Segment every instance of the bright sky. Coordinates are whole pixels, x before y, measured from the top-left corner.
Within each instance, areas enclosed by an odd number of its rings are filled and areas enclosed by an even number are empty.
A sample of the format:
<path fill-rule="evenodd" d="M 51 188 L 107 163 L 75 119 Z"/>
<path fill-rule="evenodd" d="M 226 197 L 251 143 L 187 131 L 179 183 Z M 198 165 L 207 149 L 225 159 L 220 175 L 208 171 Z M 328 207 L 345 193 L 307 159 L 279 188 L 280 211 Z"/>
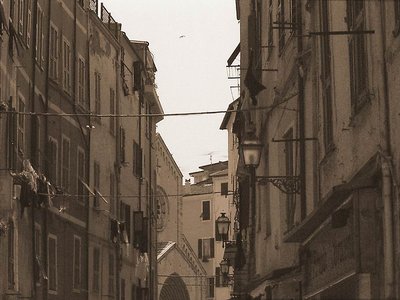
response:
<path fill-rule="evenodd" d="M 158 87 L 158 94 L 165 113 L 221 110 L 225 110 L 233 99 L 230 86 L 235 83 L 227 79 L 226 62 L 229 57 L 239 42 L 239 25 L 236 19 L 235 0 L 103 0 L 105 6 L 117 22 L 122 23 L 122 30 L 126 32 L 130 39 L 148 41 L 157 67 L 156 80 Z M 188 172 L 197 171 L 199 166 L 210 163 L 210 154 L 213 162 L 227 160 L 227 131 L 218 130 L 223 118 L 223 114 L 211 115 L 176 117 L 167 117 L 158 124 L 158 131 L 162 136 L 185 178 L 189 178 Z"/>

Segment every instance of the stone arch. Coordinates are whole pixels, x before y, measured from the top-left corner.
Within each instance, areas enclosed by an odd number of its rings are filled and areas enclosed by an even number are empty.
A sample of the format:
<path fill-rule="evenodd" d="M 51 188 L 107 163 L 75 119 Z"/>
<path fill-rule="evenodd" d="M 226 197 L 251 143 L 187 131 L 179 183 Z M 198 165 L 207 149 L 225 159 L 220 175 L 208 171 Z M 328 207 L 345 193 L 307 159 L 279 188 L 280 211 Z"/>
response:
<path fill-rule="evenodd" d="M 177 273 L 173 273 L 167 278 L 161 288 L 159 300 L 190 300 L 189 292 L 185 283 L 182 279 Z"/>

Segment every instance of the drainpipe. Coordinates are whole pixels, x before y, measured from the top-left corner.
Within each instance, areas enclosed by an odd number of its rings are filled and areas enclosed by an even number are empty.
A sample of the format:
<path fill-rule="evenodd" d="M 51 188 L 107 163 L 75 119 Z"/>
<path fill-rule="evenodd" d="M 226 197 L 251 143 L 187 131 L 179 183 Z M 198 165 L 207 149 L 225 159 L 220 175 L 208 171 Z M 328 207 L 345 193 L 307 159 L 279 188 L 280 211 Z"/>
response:
<path fill-rule="evenodd" d="M 300 181 L 301 221 L 306 217 L 307 210 L 306 212 L 306 164 L 305 141 L 305 120 L 304 87 L 303 72 L 301 71 L 302 65 L 303 44 L 302 31 L 302 1 L 298 0 L 297 5 L 297 33 L 298 37 L 297 41 L 298 55 L 297 61 L 298 65 L 298 111 L 299 115 L 298 119 L 299 131 L 299 139 L 300 177 Z"/>
<path fill-rule="evenodd" d="M 36 37 L 37 33 L 37 25 L 36 27 L 37 19 L 37 14 L 38 0 L 35 0 L 31 8 L 33 16 L 32 20 L 34 25 L 32 32 L 32 54 L 31 56 L 32 68 L 31 105 L 31 111 L 35 113 L 35 97 L 36 75 L 36 63 L 35 59 L 36 55 L 36 46 L 37 41 Z M 36 257 L 38 253 L 36 253 L 35 227 L 35 206 L 36 205 L 32 204 L 31 211 L 31 218 L 32 250 L 32 289 L 33 299 L 37 299 L 37 295 L 36 278 L 37 270 Z M 34 136 L 33 131 L 37 129 L 32 127 L 32 119 L 36 117 L 32 115 L 30 119 L 31 129 L 31 137 Z M 30 155 L 37 153 L 32 153 L 32 150 L 38 150 L 32 147 L 32 143 L 37 141 L 31 141 L 31 148 Z M 36 168 L 39 163 L 35 158 Z"/>
<path fill-rule="evenodd" d="M 394 262 L 394 239 L 393 234 L 394 228 L 393 223 L 395 222 L 399 225 L 397 220 L 393 220 L 392 186 L 391 159 L 391 140 L 390 117 L 390 109 L 388 88 L 387 67 L 387 61 L 385 53 L 386 47 L 386 40 L 385 5 L 384 0 L 380 0 L 380 19 L 381 23 L 380 30 L 376 35 L 381 38 L 379 50 L 380 57 L 383 63 L 380 64 L 381 68 L 381 73 L 383 80 L 383 101 L 384 101 L 382 109 L 384 116 L 382 136 L 383 140 L 381 144 L 384 156 L 381 160 L 382 184 L 383 219 L 383 226 L 384 234 L 383 239 L 384 247 L 384 299 L 395 299 L 394 280 L 395 273 Z M 397 209 L 397 203 L 395 202 L 395 206 Z"/>

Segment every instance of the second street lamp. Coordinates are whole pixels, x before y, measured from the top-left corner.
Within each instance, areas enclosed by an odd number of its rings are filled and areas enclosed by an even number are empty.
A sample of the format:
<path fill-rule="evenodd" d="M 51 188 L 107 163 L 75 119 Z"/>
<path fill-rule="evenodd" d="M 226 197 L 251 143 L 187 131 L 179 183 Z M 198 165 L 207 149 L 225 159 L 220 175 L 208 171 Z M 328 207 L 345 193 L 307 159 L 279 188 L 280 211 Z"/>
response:
<path fill-rule="evenodd" d="M 228 241 L 228 235 L 230 224 L 230 220 L 226 215 L 226 213 L 222 212 L 221 213 L 221 214 L 216 220 L 217 231 L 220 236 L 221 236 L 222 240 L 222 245 L 224 248 L 224 244 Z"/>

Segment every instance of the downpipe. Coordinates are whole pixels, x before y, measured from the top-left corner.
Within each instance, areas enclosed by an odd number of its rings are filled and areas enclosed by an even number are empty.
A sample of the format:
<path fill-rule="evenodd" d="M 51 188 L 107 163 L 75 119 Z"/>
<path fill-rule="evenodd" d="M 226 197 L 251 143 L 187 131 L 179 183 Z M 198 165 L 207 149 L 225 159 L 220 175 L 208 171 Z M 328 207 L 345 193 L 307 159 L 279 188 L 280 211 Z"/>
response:
<path fill-rule="evenodd" d="M 392 202 L 391 200 L 392 190 L 392 183 L 391 172 L 389 163 L 386 158 L 381 160 L 382 184 L 382 190 L 383 212 L 383 228 L 384 234 L 383 238 L 384 246 L 384 299 L 395 299 L 393 292 L 394 288 L 394 275 L 393 234 Z"/>

